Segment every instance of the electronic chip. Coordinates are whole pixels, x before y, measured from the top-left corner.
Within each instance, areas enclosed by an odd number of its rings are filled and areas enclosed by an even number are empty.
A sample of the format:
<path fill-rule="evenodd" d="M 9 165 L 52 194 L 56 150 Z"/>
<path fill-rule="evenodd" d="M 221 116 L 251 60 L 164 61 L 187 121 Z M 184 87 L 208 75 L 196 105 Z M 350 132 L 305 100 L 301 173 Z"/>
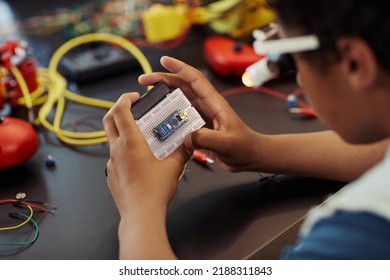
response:
<path fill-rule="evenodd" d="M 154 98 L 144 98 L 143 104 L 139 105 L 137 110 L 132 111 L 134 117 L 137 113 L 139 117 L 135 119 L 149 146 L 155 157 L 162 160 L 168 157 L 174 151 L 183 144 L 185 137 L 189 134 L 199 129 L 205 125 L 205 122 L 183 93 L 179 88 L 167 93 L 164 89 L 165 87 L 159 87 L 162 91 L 163 97 L 155 105 Z M 149 95 L 153 96 L 156 92 L 152 90 L 154 93 Z M 146 111 L 150 104 L 151 107 Z M 141 114 L 138 113 L 142 110 Z"/>
<path fill-rule="evenodd" d="M 153 129 L 153 131 L 160 141 L 164 141 L 165 140 L 170 136 L 180 127 L 185 123 L 188 121 L 188 116 L 185 112 L 178 110 L 177 110 L 169 116 L 157 126 Z"/>

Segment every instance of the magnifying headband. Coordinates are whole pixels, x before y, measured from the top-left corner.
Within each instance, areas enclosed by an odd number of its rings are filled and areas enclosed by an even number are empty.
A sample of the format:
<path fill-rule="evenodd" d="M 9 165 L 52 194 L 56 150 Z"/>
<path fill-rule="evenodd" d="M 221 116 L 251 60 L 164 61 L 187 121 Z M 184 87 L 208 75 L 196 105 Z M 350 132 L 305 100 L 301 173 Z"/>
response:
<path fill-rule="evenodd" d="M 253 44 L 254 49 L 256 53 L 260 55 L 264 55 L 274 53 L 284 54 L 285 53 L 296 53 L 308 51 L 315 50 L 319 49 L 320 45 L 320 41 L 316 35 L 307 35 L 303 36 L 288 38 L 279 39 L 263 41 L 256 40 Z"/>
<path fill-rule="evenodd" d="M 271 23 L 269 27 L 268 31 L 260 30 L 256 30 L 252 33 L 255 40 L 253 44 L 254 51 L 258 54 L 265 57 L 248 67 L 242 77 L 242 80 L 245 85 L 251 87 L 258 87 L 283 73 L 291 72 L 296 70 L 295 64 L 290 54 L 315 50 L 319 49 L 321 44 L 317 35 L 307 35 L 295 37 L 276 39 L 269 39 L 275 36 L 278 32 L 277 24 Z"/>
<path fill-rule="evenodd" d="M 262 30 L 256 30 L 252 33 L 255 40 L 253 44 L 254 50 L 258 55 L 264 55 L 276 53 L 280 54 L 291 53 L 295 53 L 315 50 L 319 49 L 320 45 L 320 41 L 317 35 L 307 35 L 295 37 L 276 39 L 269 39 L 278 33 L 278 28 L 277 24 L 270 24 L 270 29 L 266 32 Z"/>

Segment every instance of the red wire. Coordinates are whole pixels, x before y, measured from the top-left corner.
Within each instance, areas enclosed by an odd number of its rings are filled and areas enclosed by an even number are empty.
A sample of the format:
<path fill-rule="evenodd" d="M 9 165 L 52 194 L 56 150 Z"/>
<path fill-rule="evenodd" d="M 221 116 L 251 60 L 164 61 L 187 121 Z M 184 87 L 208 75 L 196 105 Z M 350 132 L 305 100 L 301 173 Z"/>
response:
<path fill-rule="evenodd" d="M 226 97 L 241 93 L 245 93 L 256 92 L 263 93 L 276 97 L 285 101 L 287 98 L 289 96 L 279 91 L 269 88 L 265 87 L 253 88 L 243 87 L 245 86 L 241 87 L 238 87 L 226 90 L 221 92 L 220 94 L 225 97 Z M 297 99 L 297 104 L 302 107 L 309 107 L 304 101 Z M 292 94 L 297 96 L 303 94 L 302 89 L 296 89 Z"/>
<path fill-rule="evenodd" d="M 50 211 L 45 208 L 37 205 L 22 201 L 15 199 L 7 199 L 3 200 L 0 200 L 0 204 L 11 203 L 17 203 L 27 205 L 31 207 L 32 208 L 34 208 L 42 211 L 46 211 L 44 212 Z"/>
<path fill-rule="evenodd" d="M 0 204 L 13 203 L 18 201 L 15 199 L 3 199 L 5 200 L 0 200 Z"/>
<path fill-rule="evenodd" d="M 39 206 L 29 203 L 21 201 L 19 202 L 18 203 L 30 206 L 31 207 L 45 212 L 50 211 L 48 210 L 43 207 Z"/>

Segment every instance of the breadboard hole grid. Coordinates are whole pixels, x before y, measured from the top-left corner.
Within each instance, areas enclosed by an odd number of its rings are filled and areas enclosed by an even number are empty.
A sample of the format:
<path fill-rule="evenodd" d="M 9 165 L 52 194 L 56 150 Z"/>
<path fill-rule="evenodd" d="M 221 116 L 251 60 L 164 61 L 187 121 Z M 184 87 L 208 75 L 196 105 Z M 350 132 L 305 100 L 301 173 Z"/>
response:
<path fill-rule="evenodd" d="M 182 144 L 186 135 L 204 126 L 205 122 L 180 89 L 176 89 L 155 106 L 151 110 L 138 120 L 136 122 L 143 134 L 151 150 L 156 157 L 160 159 L 164 159 L 169 156 L 172 152 Z M 170 135 L 166 140 L 162 141 L 157 137 L 153 131 L 153 128 L 157 127 L 159 124 L 177 110 L 184 111 L 188 117 L 188 121 L 186 122 Z"/>

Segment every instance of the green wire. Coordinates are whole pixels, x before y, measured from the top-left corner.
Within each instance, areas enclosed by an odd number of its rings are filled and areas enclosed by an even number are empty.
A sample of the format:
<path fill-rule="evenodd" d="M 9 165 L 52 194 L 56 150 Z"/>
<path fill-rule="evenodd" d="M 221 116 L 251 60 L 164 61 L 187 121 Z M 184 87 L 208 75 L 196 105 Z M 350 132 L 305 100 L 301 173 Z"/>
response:
<path fill-rule="evenodd" d="M 31 222 L 32 222 L 35 228 L 35 235 L 33 239 L 29 241 L 23 242 L 0 242 L 0 246 L 15 246 L 19 245 L 23 246 L 26 245 L 30 245 L 34 243 L 37 240 L 39 232 L 38 225 L 35 221 L 35 220 L 31 218 L 30 221 Z M 25 214 L 21 213 L 18 213 L 18 215 L 23 217 L 27 219 L 30 217 Z"/>

